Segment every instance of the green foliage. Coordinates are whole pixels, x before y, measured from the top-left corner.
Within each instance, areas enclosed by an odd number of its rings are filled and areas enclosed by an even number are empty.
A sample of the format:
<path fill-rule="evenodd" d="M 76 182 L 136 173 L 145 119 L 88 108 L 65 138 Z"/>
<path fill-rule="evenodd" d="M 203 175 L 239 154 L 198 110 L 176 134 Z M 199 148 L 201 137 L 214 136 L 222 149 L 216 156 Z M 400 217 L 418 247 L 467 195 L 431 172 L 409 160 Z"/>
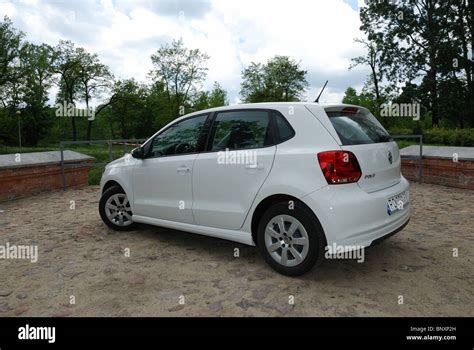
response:
<path fill-rule="evenodd" d="M 155 82 L 160 82 L 164 86 L 169 102 L 172 105 L 173 115 L 176 119 L 180 114 L 180 109 L 190 103 L 189 97 L 196 92 L 197 86 L 203 82 L 207 74 L 208 69 L 206 66 L 209 56 L 198 49 L 189 49 L 185 47 L 182 39 L 178 40 L 174 40 L 169 44 L 162 45 L 151 57 L 154 68 L 150 73 Z"/>
<path fill-rule="evenodd" d="M 377 102 L 375 96 L 367 92 L 363 92 L 359 95 L 355 89 L 349 86 L 346 91 L 342 102 L 345 104 L 355 105 L 364 107 L 368 109 L 372 112 L 377 109 Z"/>
<path fill-rule="evenodd" d="M 10 19 L 6 15 L 1 23 L 0 21 L 0 93 L 7 82 L 17 79 L 17 75 L 15 70 L 16 60 L 19 56 L 20 52 L 20 45 L 24 34 L 15 29 Z"/>
<path fill-rule="evenodd" d="M 298 101 L 302 99 L 304 91 L 309 85 L 305 77 L 307 72 L 301 69 L 298 63 L 286 56 L 275 56 L 265 64 L 253 63 L 243 71 L 242 75 L 241 94 L 242 100 L 249 103 L 264 102 L 281 102 Z"/>
<path fill-rule="evenodd" d="M 222 88 L 218 82 L 214 82 L 213 88 L 210 92 L 206 91 L 203 91 L 197 94 L 197 96 L 193 102 L 193 111 L 198 111 L 216 107 L 225 106 L 229 104 L 227 97 L 227 92 Z"/>
<path fill-rule="evenodd" d="M 19 145 L 19 129 L 21 129 L 22 145 L 27 146 L 56 144 L 62 140 L 77 140 L 131 138 L 146 138 L 182 114 L 228 104 L 227 93 L 216 81 L 211 91 L 202 91 L 198 93 L 198 87 L 206 77 L 207 71 L 205 65 L 209 57 L 198 49 L 189 49 L 185 47 L 182 40 L 173 41 L 160 47 L 151 57 L 154 68 L 150 75 L 153 81 L 150 85 L 130 79 L 114 81 L 109 68 L 101 62 L 97 54 L 91 53 L 67 40 L 61 40 L 54 48 L 44 44 L 37 45 L 23 41 L 24 34 L 15 29 L 11 21 L 6 16 L 0 24 L 0 99 L 0 145 Z M 57 116 L 56 109 L 46 104 L 53 84 L 57 86 L 56 102 L 67 108 L 82 104 L 95 110 L 95 120 L 89 120 L 85 117 Z M 98 99 L 105 101 L 97 106 L 90 105 Z"/>
<path fill-rule="evenodd" d="M 365 86 L 365 90 L 370 92 L 370 94 L 375 96 L 376 105 L 375 105 L 373 110 L 374 114 L 378 115 L 380 105 L 382 102 L 382 98 L 381 83 L 386 73 L 385 57 L 383 57 L 380 50 L 379 51 L 378 43 L 374 41 L 355 39 L 355 42 L 363 45 L 368 52 L 364 55 L 352 59 L 352 63 L 349 68 L 350 70 L 360 65 L 369 67 L 371 72 Z"/>
<path fill-rule="evenodd" d="M 429 145 L 450 146 L 470 147 L 474 147 L 474 129 L 452 129 L 434 128 L 432 129 L 426 130 L 421 133 L 424 137 L 424 143 Z M 390 128 L 389 131 L 391 135 L 410 135 L 419 134 L 421 132 L 416 132 L 412 129 L 402 128 L 396 128 Z M 417 144 L 417 142 L 407 141 L 405 143 L 413 144 Z"/>
<path fill-rule="evenodd" d="M 453 129 L 433 128 L 435 129 L 425 131 L 424 135 L 426 143 L 433 144 L 437 144 L 451 146 L 474 147 L 474 129 Z"/>
<path fill-rule="evenodd" d="M 432 126 L 447 125 L 461 128 L 474 126 L 474 64 L 473 60 L 474 10 L 473 2 L 465 0 L 446 0 L 440 1 L 411 0 L 407 1 L 371 1 L 361 8 L 360 14 L 362 25 L 361 29 L 367 34 L 368 55 L 357 59 L 356 63 L 366 65 L 373 69 L 375 64 L 378 73 L 388 79 L 387 91 L 397 94 L 399 84 L 408 82 L 408 87 L 413 88 L 413 81 L 421 82 L 416 88 L 416 93 L 413 97 L 429 111 Z"/>
<path fill-rule="evenodd" d="M 21 138 L 24 146 L 57 144 L 61 140 L 112 139 L 117 138 L 146 138 L 182 114 L 230 104 L 226 92 L 216 81 L 211 91 L 198 91 L 206 77 L 208 56 L 199 50 L 186 48 L 182 40 L 175 40 L 160 47 L 151 57 L 153 69 L 150 73 L 151 84 L 128 79 L 114 80 L 109 68 L 101 62 L 98 56 L 68 41 L 62 40 L 54 47 L 44 44 L 34 44 L 24 41 L 24 34 L 14 28 L 10 20 L 6 16 L 0 24 L 0 145 L 19 145 L 19 121 L 21 125 Z M 474 65 L 472 58 L 474 8 L 472 0 L 447 0 L 435 5 L 434 1 L 411 0 L 402 2 L 372 1 L 361 9 L 362 30 L 367 34 L 367 40 L 358 40 L 366 49 L 366 54 L 353 59 L 351 68 L 362 64 L 370 68 L 370 74 L 364 88 L 360 94 L 352 88 L 347 89 L 343 102 L 367 107 L 388 129 L 404 131 L 396 133 L 424 133 L 429 141 L 439 144 L 472 145 L 472 129 L 453 130 L 449 128 L 474 128 Z M 295 101 L 301 100 L 307 87 L 306 72 L 299 63 L 286 56 L 275 56 L 264 64 L 252 63 L 242 72 L 241 97 L 244 102 Z M 54 108 L 47 104 L 53 85 L 59 89 L 55 101 L 88 106 L 99 99 L 103 102 L 96 106 L 96 116 L 94 122 L 82 117 L 56 117 Z M 384 102 L 403 103 L 421 103 L 422 107 L 420 122 L 408 118 L 381 118 L 379 112 Z M 429 130 L 433 125 L 440 125 L 437 129 Z"/>

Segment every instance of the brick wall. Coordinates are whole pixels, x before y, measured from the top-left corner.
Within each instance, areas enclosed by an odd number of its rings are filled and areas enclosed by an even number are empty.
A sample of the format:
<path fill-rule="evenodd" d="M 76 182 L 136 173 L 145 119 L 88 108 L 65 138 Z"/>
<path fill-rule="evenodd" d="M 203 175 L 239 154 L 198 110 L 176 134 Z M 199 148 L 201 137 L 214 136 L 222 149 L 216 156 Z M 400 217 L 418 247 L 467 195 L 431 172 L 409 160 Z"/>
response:
<path fill-rule="evenodd" d="M 474 161 L 465 161 L 461 160 L 456 163 L 449 159 L 423 158 L 423 182 L 426 183 L 459 188 L 474 190 Z M 419 160 L 402 160 L 402 172 L 405 177 L 412 181 L 418 181 L 419 171 Z"/>
<path fill-rule="evenodd" d="M 63 188 L 61 172 L 61 167 L 58 165 L 49 165 L 37 165 L 22 167 L 0 169 L 0 201 L 10 200 L 14 198 L 23 197 L 40 192 Z M 80 187 L 88 185 L 88 173 L 93 161 L 84 161 L 76 164 L 67 164 L 65 171 L 66 180 L 68 187 Z"/>

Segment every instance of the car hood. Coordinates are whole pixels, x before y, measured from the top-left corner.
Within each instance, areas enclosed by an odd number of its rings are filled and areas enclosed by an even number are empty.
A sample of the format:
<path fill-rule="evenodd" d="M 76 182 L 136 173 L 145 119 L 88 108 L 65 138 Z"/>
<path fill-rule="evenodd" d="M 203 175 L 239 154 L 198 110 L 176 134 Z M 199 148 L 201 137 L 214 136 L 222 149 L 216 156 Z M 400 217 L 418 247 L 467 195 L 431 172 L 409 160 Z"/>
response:
<path fill-rule="evenodd" d="M 132 154 L 125 154 L 125 155 L 111 162 L 106 165 L 106 168 L 118 167 L 127 166 L 133 165 L 135 159 L 130 155 Z"/>

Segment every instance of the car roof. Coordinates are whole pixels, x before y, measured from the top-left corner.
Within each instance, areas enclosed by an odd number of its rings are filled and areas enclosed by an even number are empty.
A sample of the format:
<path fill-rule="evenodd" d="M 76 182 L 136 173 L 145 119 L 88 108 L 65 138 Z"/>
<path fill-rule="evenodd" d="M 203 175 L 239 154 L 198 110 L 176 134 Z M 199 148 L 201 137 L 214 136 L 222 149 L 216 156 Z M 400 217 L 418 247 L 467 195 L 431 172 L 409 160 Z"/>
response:
<path fill-rule="evenodd" d="M 190 117 L 204 114 L 214 112 L 218 112 L 235 110 L 244 109 L 273 109 L 278 107 L 287 106 L 294 106 L 298 105 L 307 106 L 315 107 L 323 109 L 341 108 L 348 107 L 355 107 L 365 109 L 364 107 L 354 105 L 346 104 L 332 104 L 324 105 L 312 102 L 265 102 L 261 103 L 251 103 L 237 104 L 226 106 L 222 106 L 199 111 L 190 113 L 183 116 L 175 120 L 184 119 Z"/>

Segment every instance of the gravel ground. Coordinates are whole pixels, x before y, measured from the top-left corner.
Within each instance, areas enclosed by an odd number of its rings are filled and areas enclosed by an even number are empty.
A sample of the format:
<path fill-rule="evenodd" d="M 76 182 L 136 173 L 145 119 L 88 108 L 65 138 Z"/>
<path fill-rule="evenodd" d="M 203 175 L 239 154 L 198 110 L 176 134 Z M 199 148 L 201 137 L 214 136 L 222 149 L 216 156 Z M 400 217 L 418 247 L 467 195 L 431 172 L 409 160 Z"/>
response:
<path fill-rule="evenodd" d="M 38 245 L 39 260 L 35 263 L 16 259 L 0 259 L 0 316 L 474 316 L 474 208 L 474 192 L 428 185 L 412 184 L 412 221 L 405 230 L 381 244 L 366 251 L 364 264 L 351 260 L 330 260 L 303 277 L 291 278 L 277 274 L 266 265 L 255 248 L 202 236 L 148 226 L 133 232 L 115 233 L 101 222 L 98 212 L 98 187 L 52 192 L 0 204 L 0 245 Z M 240 257 L 233 256 L 237 247 Z M 71 209 L 71 201 L 75 201 L 75 209 Z"/>

